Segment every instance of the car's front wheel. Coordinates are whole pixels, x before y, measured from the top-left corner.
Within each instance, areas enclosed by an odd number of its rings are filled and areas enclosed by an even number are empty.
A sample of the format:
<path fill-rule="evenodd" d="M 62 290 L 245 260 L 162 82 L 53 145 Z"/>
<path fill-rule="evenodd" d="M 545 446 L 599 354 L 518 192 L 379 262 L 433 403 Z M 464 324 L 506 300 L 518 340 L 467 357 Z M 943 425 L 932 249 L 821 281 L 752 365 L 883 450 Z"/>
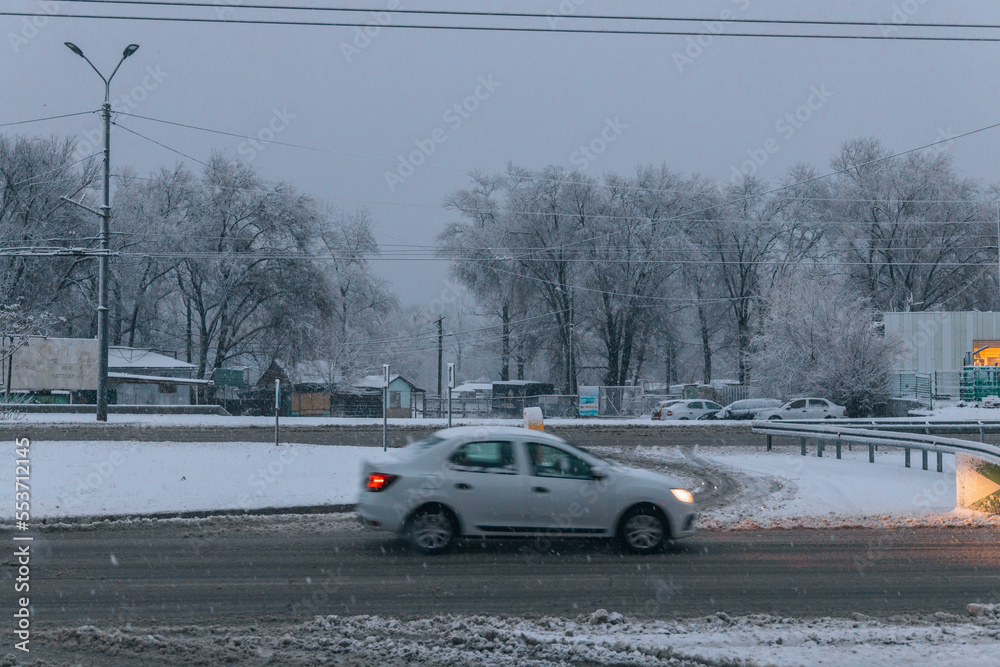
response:
<path fill-rule="evenodd" d="M 638 506 L 629 510 L 622 520 L 619 532 L 619 539 L 624 547 L 637 554 L 648 554 L 662 550 L 667 540 L 667 524 L 661 513 L 656 509 L 650 506 Z"/>
<path fill-rule="evenodd" d="M 408 522 L 405 532 L 407 539 L 414 548 L 425 554 L 435 554 L 445 552 L 453 542 L 457 532 L 454 519 L 448 511 L 440 506 L 429 506 L 417 510 Z"/>

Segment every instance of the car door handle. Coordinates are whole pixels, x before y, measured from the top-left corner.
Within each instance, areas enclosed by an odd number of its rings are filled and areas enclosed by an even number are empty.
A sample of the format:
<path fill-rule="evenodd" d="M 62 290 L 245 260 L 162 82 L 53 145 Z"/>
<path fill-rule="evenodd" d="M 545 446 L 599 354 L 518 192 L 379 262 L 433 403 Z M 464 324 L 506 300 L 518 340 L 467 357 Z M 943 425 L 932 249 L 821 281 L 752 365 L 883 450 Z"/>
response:
<path fill-rule="evenodd" d="M 548 489 L 544 487 L 537 486 L 532 488 L 532 491 L 538 493 L 548 493 L 549 491 Z"/>
<path fill-rule="evenodd" d="M 470 485 L 463 483 L 456 483 L 454 488 L 461 490 L 471 490 L 472 487 Z"/>

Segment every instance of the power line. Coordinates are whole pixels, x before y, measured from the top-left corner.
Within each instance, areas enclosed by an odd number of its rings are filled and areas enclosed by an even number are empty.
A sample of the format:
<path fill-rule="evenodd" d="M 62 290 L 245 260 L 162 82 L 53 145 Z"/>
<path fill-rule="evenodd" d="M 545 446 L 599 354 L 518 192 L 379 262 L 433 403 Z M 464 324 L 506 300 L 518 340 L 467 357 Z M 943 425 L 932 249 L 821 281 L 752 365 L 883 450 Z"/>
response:
<path fill-rule="evenodd" d="M 176 154 L 198 163 L 206 167 L 210 167 L 208 164 L 173 148 L 130 129 L 117 122 L 113 122 L 114 125 L 134 135 L 152 143 Z"/>
<path fill-rule="evenodd" d="M 852 27 L 883 27 L 889 25 L 900 28 L 985 29 L 1000 29 L 1000 25 L 988 24 L 907 22 L 903 24 L 867 21 L 789 19 L 697 17 L 673 17 L 646 15 L 572 14 L 555 15 L 535 12 L 506 12 L 455 10 L 404 9 L 359 7 L 326 7 L 307 5 L 242 4 L 232 5 L 221 5 L 217 2 L 208 2 L 169 0 L 64 0 L 71 3 L 143 6 L 162 6 L 182 8 L 204 8 L 251 11 L 326 12 L 349 13 L 374 13 L 392 15 L 445 16 L 493 18 L 529 18 L 550 19 L 555 18 L 582 21 L 604 20 L 609 21 L 725 23 L 761 25 L 798 25 Z"/>
<path fill-rule="evenodd" d="M 703 31 L 614 29 L 608 28 L 541 28 L 510 26 L 394 24 L 390 23 L 379 27 L 386 29 L 453 31 L 576 34 L 648 36 L 690 36 L 695 37 L 710 34 L 716 37 L 882 41 L 976 42 L 981 43 L 1000 42 L 1000 37 L 974 37 L 915 35 L 903 35 L 899 36 L 803 33 L 720 32 L 716 34 Z M 54 14 L 6 11 L 0 12 L 0 16 L 57 19 L 113 20 L 151 22 L 254 25 L 306 27 L 369 27 L 371 23 L 353 22 L 298 21 L 265 19 L 229 19 L 192 17 L 96 15 L 92 14 Z"/>
<path fill-rule="evenodd" d="M 72 117 L 96 113 L 97 110 L 91 110 L 89 111 L 77 112 L 33 119 L 10 122 L 0 124 L 0 128 L 47 121 Z"/>
<path fill-rule="evenodd" d="M 287 147 L 395 164 L 397 160 L 336 150 L 315 146 L 310 146 L 251 136 L 184 123 L 124 112 L 115 112 L 119 115 L 225 136 Z M 957 139 L 998 127 L 1000 122 L 915 148 L 822 176 L 783 187 L 786 189 L 853 169 L 928 148 Z M 704 196 L 710 192 L 701 190 L 685 190 L 673 188 L 654 188 L 638 185 L 616 185 L 615 188 L 648 193 L 668 193 Z M 982 200 L 939 199 L 908 199 L 902 200 L 886 199 L 885 203 L 972 203 Z M 554 179 L 531 175 L 526 175 L 522 178 L 535 182 L 548 182 L 571 185 L 591 185 L 590 181 L 578 181 L 566 179 Z M 820 197 L 787 197 L 794 200 L 814 201 L 867 202 L 872 199 L 859 199 Z M 376 205 L 441 208 L 435 205 L 421 205 L 390 202 L 359 200 L 346 200 Z M 434 165 L 424 165 L 429 168 L 461 173 L 468 175 L 470 170 Z M 640 216 L 615 216 L 624 219 L 634 219 Z M 741 202 L 746 198 L 732 201 Z"/>

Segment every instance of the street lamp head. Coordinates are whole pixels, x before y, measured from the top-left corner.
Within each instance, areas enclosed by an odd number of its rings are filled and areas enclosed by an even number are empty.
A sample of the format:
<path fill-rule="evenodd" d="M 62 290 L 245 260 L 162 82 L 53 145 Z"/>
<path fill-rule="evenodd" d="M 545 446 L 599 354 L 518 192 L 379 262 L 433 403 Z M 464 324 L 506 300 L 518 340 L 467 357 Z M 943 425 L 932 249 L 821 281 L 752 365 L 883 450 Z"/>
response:
<path fill-rule="evenodd" d="M 139 48 L 139 44 L 129 44 L 125 49 L 123 53 L 123 59 L 128 57 L 135 53 Z"/>
<path fill-rule="evenodd" d="M 76 54 L 81 57 L 85 57 L 82 51 L 79 47 L 74 44 L 70 42 L 63 43 L 72 51 Z"/>

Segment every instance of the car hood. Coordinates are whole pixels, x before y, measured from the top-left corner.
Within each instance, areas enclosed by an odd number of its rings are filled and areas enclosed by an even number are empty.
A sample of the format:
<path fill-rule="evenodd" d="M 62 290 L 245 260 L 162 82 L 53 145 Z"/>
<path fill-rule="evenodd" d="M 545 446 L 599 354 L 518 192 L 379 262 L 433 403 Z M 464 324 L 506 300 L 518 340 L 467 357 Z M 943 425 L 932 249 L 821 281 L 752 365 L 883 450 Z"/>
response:
<path fill-rule="evenodd" d="M 619 476 L 619 484 L 622 479 L 627 479 L 636 484 L 669 488 L 686 488 L 684 484 L 677 478 L 643 469 L 623 465 L 619 465 L 612 470 L 613 474 Z"/>

